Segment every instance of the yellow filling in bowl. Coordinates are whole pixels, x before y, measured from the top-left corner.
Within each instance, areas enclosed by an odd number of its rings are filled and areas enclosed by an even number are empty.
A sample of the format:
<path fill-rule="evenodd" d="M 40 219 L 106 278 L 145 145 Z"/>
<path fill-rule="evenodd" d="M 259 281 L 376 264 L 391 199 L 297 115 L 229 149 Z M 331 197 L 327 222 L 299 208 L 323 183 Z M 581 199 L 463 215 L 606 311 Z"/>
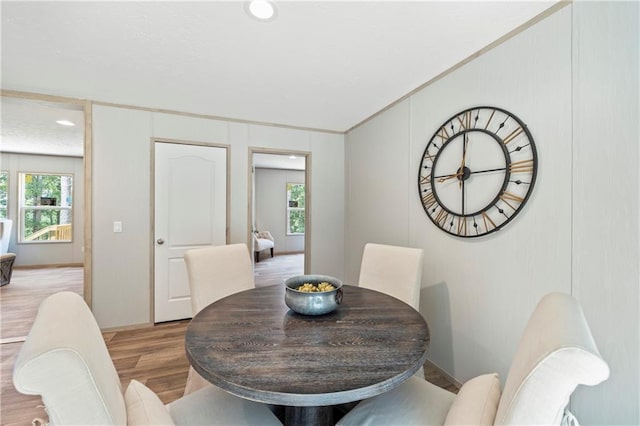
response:
<path fill-rule="evenodd" d="M 321 282 L 316 284 L 312 283 L 304 283 L 296 288 L 297 291 L 306 292 L 325 292 L 330 291 L 336 289 L 333 285 L 327 282 Z"/>

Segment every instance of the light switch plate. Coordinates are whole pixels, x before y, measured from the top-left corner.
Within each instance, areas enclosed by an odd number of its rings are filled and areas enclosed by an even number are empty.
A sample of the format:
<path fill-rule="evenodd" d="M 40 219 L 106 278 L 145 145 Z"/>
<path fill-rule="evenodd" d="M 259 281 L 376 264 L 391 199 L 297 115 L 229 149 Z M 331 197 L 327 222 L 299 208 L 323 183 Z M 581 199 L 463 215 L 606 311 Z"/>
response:
<path fill-rule="evenodd" d="M 120 221 L 114 221 L 113 224 L 113 232 L 116 233 L 121 233 L 122 231 L 122 222 Z"/>

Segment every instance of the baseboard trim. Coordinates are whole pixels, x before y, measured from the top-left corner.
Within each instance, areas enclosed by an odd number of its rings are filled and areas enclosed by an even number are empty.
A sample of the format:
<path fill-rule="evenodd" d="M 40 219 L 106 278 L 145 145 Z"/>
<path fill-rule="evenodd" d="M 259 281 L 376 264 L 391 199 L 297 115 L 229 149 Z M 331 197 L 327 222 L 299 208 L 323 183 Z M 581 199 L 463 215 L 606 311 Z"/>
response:
<path fill-rule="evenodd" d="M 0 339 L 0 344 L 7 344 L 24 342 L 25 341 L 27 336 L 21 336 L 17 337 L 11 337 Z"/>
<path fill-rule="evenodd" d="M 462 387 L 462 383 L 461 383 L 448 373 L 435 364 L 429 360 L 428 360 L 424 363 L 427 364 L 432 368 L 434 369 L 456 387 L 458 388 L 458 390 Z"/>
<path fill-rule="evenodd" d="M 149 328 L 154 327 L 160 327 L 164 325 L 168 325 L 177 323 L 182 322 L 190 322 L 191 320 L 189 317 L 188 319 L 184 319 L 155 323 L 151 322 L 134 324 L 130 325 L 120 326 L 115 327 L 101 328 L 101 333 L 114 333 L 124 331 L 129 331 L 133 330 Z"/>
<path fill-rule="evenodd" d="M 145 323 L 141 323 L 130 325 L 112 327 L 102 328 L 99 330 L 103 333 L 114 333 L 124 331 L 128 331 L 153 327 L 155 323 L 149 322 Z"/>
<path fill-rule="evenodd" d="M 82 263 L 67 263 L 65 264 L 55 264 L 33 265 L 16 265 L 14 264 L 13 268 L 16 269 L 28 270 L 29 269 L 38 269 L 53 268 L 76 267 L 82 267 L 85 265 Z"/>

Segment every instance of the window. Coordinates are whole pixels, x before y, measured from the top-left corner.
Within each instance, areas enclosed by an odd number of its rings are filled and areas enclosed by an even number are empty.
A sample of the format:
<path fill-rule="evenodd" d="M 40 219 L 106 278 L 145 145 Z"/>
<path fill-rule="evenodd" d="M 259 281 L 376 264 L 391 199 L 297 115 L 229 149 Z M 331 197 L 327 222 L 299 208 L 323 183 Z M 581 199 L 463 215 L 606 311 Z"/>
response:
<path fill-rule="evenodd" d="M 8 172 L 4 171 L 0 171 L 0 219 L 6 219 L 8 214 L 7 210 L 8 196 Z"/>
<path fill-rule="evenodd" d="M 305 185 L 303 184 L 287 183 L 287 235 L 304 234 L 305 232 Z"/>
<path fill-rule="evenodd" d="M 26 243 L 33 242 L 72 241 L 72 214 L 73 176 L 64 174 L 42 174 L 20 173 L 20 242 Z"/>

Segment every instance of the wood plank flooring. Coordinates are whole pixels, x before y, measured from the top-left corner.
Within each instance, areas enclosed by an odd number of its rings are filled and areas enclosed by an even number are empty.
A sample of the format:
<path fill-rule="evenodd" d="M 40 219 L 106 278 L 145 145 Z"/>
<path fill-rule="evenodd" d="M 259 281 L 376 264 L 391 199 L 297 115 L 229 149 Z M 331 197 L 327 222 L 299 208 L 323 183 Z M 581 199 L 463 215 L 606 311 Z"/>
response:
<path fill-rule="evenodd" d="M 0 287 L 0 312 L 2 321 L 0 325 L 0 338 L 2 343 L 19 340 L 24 340 L 30 329 L 36 314 L 40 302 L 50 295 L 62 291 L 72 291 L 83 295 L 83 267 L 56 267 L 52 268 L 24 269 L 14 268 L 10 284 Z"/>
<path fill-rule="evenodd" d="M 272 258 L 267 254 L 262 254 L 260 262 L 254 264 L 254 274 L 256 287 L 269 286 L 267 285 L 282 284 L 288 278 L 298 275 L 304 274 L 304 253 L 297 253 L 299 254 L 276 255 Z"/>
<path fill-rule="evenodd" d="M 103 335 L 124 389 L 131 379 L 139 380 L 156 392 L 165 404 L 182 396 L 186 382 L 189 365 L 184 352 L 184 336 L 189 320 L 184 320 L 127 330 L 103 332 Z M 47 419 L 40 397 L 20 394 L 14 389 L 12 381 L 12 372 L 16 356 L 22 346 L 22 342 L 0 344 L 0 425 L 12 426 L 21 425 L 30 425 L 34 418 Z M 303 255 L 293 255 L 293 257 L 283 256 L 262 259 L 256 266 L 255 286 L 261 286 L 282 283 L 285 278 L 302 273 Z M 425 368 L 425 376 L 430 382 L 457 393 L 457 388 L 435 369 L 427 364 Z M 31 270 L 42 274 L 43 282 L 49 282 L 52 274 L 47 275 L 44 270 Z M 282 263 L 279 268 L 275 266 L 276 262 Z M 5 327 L 1 330 L 4 339 Z M 1 315 L 4 323 L 4 310 Z M 5 295 L 4 290 L 2 296 L 3 302 Z M 68 274 L 67 279 L 73 279 Z"/>

